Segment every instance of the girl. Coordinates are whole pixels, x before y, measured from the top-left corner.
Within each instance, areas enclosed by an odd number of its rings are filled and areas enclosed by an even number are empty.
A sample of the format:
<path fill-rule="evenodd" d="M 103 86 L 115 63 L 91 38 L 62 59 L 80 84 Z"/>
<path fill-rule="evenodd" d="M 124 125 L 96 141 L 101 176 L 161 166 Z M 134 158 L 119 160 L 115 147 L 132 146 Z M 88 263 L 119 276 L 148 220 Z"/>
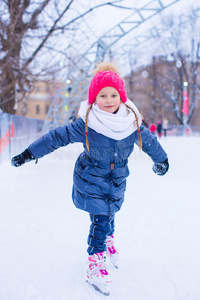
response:
<path fill-rule="evenodd" d="M 157 140 L 157 138 L 151 134 L 149 130 L 141 125 L 141 117 L 136 107 L 131 101 L 127 99 L 124 82 L 118 73 L 115 67 L 112 63 L 100 63 L 95 70 L 95 75 L 90 84 L 88 95 L 88 100 L 82 102 L 79 111 L 79 118 L 73 123 L 52 130 L 31 144 L 24 152 L 12 158 L 11 165 L 18 167 L 31 160 L 36 160 L 52 152 L 60 147 L 68 145 L 69 143 L 80 142 L 83 144 L 84 150 L 79 156 L 76 162 L 74 170 L 72 198 L 76 207 L 89 213 L 91 222 L 88 239 L 88 260 L 87 281 L 96 289 L 106 295 L 109 295 L 109 286 L 111 278 L 106 269 L 105 260 L 105 254 L 111 261 L 116 268 L 119 256 L 118 252 L 114 244 L 114 227 L 115 213 L 119 211 L 124 200 L 124 195 L 126 187 L 126 179 L 129 174 L 128 165 L 128 159 L 134 148 L 135 143 L 145 152 L 151 157 L 154 163 L 153 170 L 157 175 L 163 175 L 167 172 L 169 167 L 167 155 Z"/>

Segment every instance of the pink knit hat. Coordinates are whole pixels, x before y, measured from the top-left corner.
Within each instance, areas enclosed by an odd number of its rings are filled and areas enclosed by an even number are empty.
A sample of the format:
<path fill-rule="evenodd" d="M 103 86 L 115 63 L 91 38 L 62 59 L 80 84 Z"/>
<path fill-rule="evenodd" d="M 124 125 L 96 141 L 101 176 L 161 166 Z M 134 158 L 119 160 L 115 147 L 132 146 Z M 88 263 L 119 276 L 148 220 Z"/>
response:
<path fill-rule="evenodd" d="M 88 100 L 89 104 L 93 104 L 95 100 L 97 95 L 100 91 L 102 89 L 106 87 L 112 87 L 116 89 L 119 93 L 120 95 L 121 101 L 125 103 L 127 100 L 127 99 L 124 82 L 120 76 L 115 72 L 111 70 L 107 70 L 109 71 L 101 71 L 97 73 L 91 81 L 89 88 L 88 95 Z"/>

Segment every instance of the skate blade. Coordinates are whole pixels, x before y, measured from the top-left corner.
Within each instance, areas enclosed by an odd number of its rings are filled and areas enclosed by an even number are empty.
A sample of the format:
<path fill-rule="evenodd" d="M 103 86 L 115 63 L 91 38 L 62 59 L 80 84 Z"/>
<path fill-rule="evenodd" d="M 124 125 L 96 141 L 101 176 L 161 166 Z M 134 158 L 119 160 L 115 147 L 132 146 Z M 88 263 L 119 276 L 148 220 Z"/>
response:
<path fill-rule="evenodd" d="M 99 285 L 99 286 L 96 284 L 92 283 L 87 280 L 85 281 L 90 284 L 90 285 L 94 287 L 94 289 L 106 296 L 109 296 L 110 294 L 109 290 L 108 289 L 108 288 L 103 285 Z"/>
<path fill-rule="evenodd" d="M 108 256 L 108 260 L 109 259 L 111 264 L 117 269 L 119 268 L 118 261 L 116 262 L 112 261 Z"/>
<path fill-rule="evenodd" d="M 119 267 L 117 263 L 116 265 L 115 263 L 111 261 L 111 262 L 116 269 L 120 268 Z"/>
<path fill-rule="evenodd" d="M 107 252 L 106 251 L 106 255 L 111 264 L 117 269 L 119 268 L 119 263 L 118 265 L 119 260 L 113 260 Z"/>

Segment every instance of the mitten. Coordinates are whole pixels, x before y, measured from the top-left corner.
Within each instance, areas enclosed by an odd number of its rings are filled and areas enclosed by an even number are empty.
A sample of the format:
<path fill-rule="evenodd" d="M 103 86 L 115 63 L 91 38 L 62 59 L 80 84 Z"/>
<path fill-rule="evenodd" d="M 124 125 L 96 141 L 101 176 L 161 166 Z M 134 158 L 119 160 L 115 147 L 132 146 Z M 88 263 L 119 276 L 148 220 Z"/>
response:
<path fill-rule="evenodd" d="M 168 159 L 167 159 L 161 163 L 154 163 L 153 167 L 152 168 L 155 173 L 155 174 L 163 176 L 161 175 L 163 175 L 168 171 L 169 167 Z"/>
<path fill-rule="evenodd" d="M 18 155 L 12 158 L 11 163 L 12 166 L 18 167 L 30 161 L 35 159 L 36 158 L 32 156 L 28 150 L 27 148 L 25 151 Z"/>

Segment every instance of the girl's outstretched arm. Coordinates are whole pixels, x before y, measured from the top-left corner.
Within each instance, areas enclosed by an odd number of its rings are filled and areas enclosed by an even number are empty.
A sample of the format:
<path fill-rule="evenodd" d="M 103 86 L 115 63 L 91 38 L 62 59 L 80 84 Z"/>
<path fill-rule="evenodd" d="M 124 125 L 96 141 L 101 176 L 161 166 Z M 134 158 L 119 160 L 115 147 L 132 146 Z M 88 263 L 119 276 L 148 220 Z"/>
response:
<path fill-rule="evenodd" d="M 20 154 L 12 158 L 11 165 L 16 167 L 20 166 L 29 161 L 40 158 L 52 152 L 60 147 L 68 145 L 70 143 L 79 142 L 83 142 L 85 136 L 84 132 L 85 128 L 85 125 L 81 117 L 74 122 L 68 125 L 51 130 L 40 138 L 34 142 L 30 144 L 26 150 Z"/>

